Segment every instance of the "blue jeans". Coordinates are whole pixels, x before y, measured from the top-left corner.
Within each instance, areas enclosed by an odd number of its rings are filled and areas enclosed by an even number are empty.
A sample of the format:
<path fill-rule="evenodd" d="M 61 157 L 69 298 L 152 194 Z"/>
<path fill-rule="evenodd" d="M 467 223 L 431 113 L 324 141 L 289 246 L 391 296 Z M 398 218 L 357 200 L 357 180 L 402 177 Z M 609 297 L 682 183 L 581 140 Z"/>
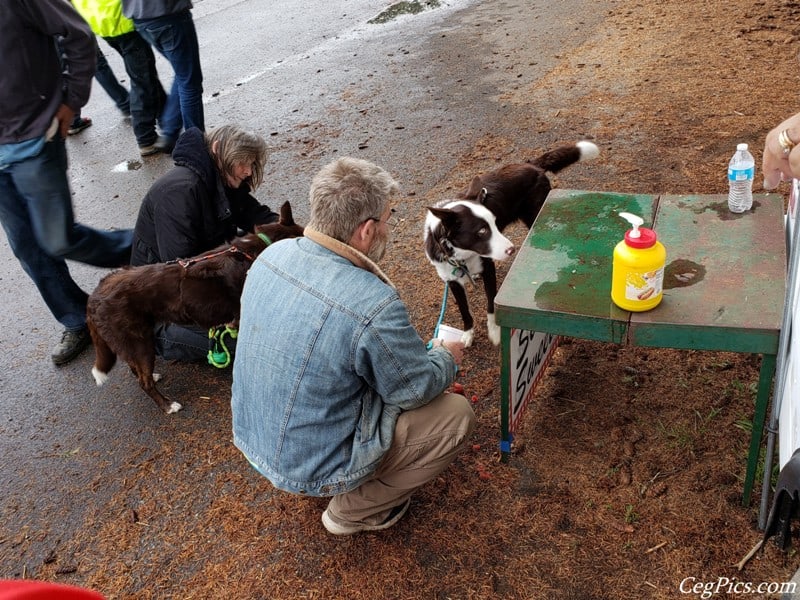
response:
<path fill-rule="evenodd" d="M 64 140 L 56 135 L 37 156 L 14 163 L 0 171 L 0 220 L 11 248 L 24 270 L 33 281 L 54 317 L 68 330 L 79 330 L 85 327 L 87 294 L 75 283 L 69 272 L 65 258 L 100 267 L 117 267 L 129 262 L 133 230 L 100 231 L 75 222 L 67 174 L 67 158 Z"/>
<path fill-rule="evenodd" d="M 193 127 L 205 130 L 202 97 L 202 73 L 199 54 L 199 46 L 196 31 L 190 9 L 179 13 L 153 19 L 134 21 L 136 30 L 170 62 L 175 74 L 171 90 L 165 104 L 160 123 L 163 134 L 173 142 L 177 139 L 182 127 L 186 129 Z"/>
<path fill-rule="evenodd" d="M 121 85 L 102 52 L 98 47 L 97 52 L 97 66 L 95 74 L 95 78 L 114 102 L 118 109 L 122 112 L 126 114 L 130 113 L 130 102 L 129 93 L 127 89 Z"/>
<path fill-rule="evenodd" d="M 155 57 L 151 45 L 135 31 L 121 35 L 104 39 L 122 57 L 130 82 L 130 104 L 131 122 L 138 145 L 142 147 L 154 144 L 157 138 L 156 124 L 163 111 L 166 99 L 166 95 L 158 76 Z"/>

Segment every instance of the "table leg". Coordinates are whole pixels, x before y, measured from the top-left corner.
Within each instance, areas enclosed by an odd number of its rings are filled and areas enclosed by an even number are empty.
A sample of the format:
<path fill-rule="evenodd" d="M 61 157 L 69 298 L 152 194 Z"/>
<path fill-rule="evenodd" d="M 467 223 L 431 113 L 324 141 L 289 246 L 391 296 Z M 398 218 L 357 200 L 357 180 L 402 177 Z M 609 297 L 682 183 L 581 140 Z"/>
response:
<path fill-rule="evenodd" d="M 742 503 L 744 507 L 749 505 L 755 478 L 763 432 L 773 379 L 776 367 L 776 355 L 764 354 L 762 357 L 753 422 L 746 474 L 744 483 L 743 498 Z M 763 477 L 769 477 L 769 473 L 764 473 Z"/>
<path fill-rule="evenodd" d="M 500 442 L 501 462 L 507 462 L 510 455 L 510 450 L 512 438 L 510 431 L 510 380 L 511 376 L 510 355 L 510 347 L 511 329 L 506 327 L 501 327 L 501 370 L 500 393 L 500 404 L 501 438 Z"/>

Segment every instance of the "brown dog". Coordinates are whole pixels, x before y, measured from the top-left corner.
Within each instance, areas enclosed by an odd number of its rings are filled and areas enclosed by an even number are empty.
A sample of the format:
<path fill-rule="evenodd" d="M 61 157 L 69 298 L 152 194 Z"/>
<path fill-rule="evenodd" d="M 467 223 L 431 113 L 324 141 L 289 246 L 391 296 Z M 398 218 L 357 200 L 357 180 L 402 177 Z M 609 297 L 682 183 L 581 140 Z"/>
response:
<path fill-rule="evenodd" d="M 87 305 L 87 324 L 95 347 L 96 357 L 92 372 L 98 386 L 104 384 L 118 356 L 128 363 L 143 390 L 168 414 L 181 410 L 181 404 L 167 399 L 156 388 L 154 375 L 155 349 L 154 326 L 163 322 L 207 328 L 238 321 L 241 295 L 246 275 L 255 258 L 271 243 L 282 239 L 303 236 L 303 227 L 294 223 L 290 205 L 287 201 L 281 208 L 279 222 L 255 227 L 256 232 L 235 239 L 230 243 L 194 258 L 158 264 L 123 268 L 104 277 L 90 296 Z"/>

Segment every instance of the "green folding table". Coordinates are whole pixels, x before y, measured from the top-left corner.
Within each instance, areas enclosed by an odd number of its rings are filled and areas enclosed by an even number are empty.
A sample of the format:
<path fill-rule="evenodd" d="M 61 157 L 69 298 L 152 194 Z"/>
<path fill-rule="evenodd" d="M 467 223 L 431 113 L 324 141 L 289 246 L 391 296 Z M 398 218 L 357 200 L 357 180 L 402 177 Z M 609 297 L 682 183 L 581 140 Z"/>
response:
<path fill-rule="evenodd" d="M 755 194 L 752 210 L 738 215 L 728 211 L 726 195 L 655 195 L 573 190 L 552 190 L 504 280 L 496 298 L 496 319 L 501 328 L 501 451 L 507 457 L 516 420 L 529 399 L 550 339 L 564 336 L 636 346 L 762 354 L 762 358 L 743 493 L 743 504 L 750 502 L 775 369 L 786 288 L 786 245 L 784 229 L 783 197 L 775 194 Z M 664 299 L 656 308 L 646 312 L 630 312 L 617 308 L 610 300 L 613 249 L 630 226 L 617 214 L 623 211 L 637 214 L 655 231 L 667 250 Z"/>

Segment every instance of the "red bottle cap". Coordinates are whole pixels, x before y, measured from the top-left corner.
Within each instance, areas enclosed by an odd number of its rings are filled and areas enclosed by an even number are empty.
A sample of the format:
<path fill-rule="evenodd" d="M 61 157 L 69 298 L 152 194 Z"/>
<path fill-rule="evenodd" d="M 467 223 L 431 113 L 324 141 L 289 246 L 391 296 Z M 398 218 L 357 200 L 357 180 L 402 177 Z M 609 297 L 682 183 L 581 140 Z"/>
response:
<path fill-rule="evenodd" d="M 630 237 L 630 235 L 634 230 L 627 231 L 625 235 L 625 243 L 630 247 L 640 249 L 645 249 L 654 246 L 657 240 L 655 232 L 651 229 L 640 227 L 638 229 L 640 236 L 636 238 Z"/>

